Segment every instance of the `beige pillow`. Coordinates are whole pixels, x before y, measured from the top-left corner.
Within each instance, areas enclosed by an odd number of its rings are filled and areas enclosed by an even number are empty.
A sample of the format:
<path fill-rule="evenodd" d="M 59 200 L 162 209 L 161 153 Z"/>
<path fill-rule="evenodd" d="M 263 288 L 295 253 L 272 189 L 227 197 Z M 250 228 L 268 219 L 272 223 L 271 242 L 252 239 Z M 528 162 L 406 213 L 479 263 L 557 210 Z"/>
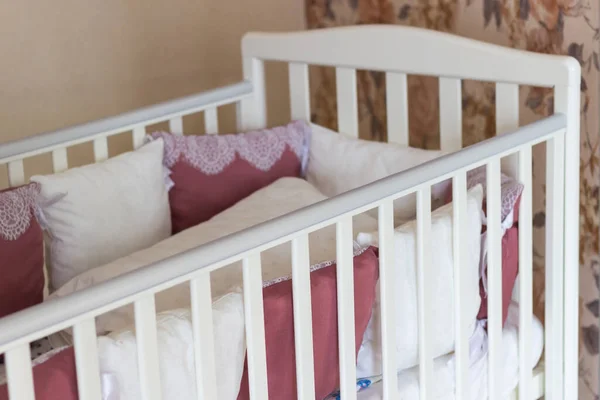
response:
<path fill-rule="evenodd" d="M 45 176 L 35 176 L 30 179 L 41 184 L 42 219 L 49 247 L 47 263 L 52 288 L 57 289 L 69 280 L 79 274 L 155 244 L 171 235 L 171 223 L 167 190 L 162 162 L 163 154 L 163 141 L 159 140 L 148 144 L 137 150 L 123 154 L 99 163 L 71 169 L 61 173 Z"/>

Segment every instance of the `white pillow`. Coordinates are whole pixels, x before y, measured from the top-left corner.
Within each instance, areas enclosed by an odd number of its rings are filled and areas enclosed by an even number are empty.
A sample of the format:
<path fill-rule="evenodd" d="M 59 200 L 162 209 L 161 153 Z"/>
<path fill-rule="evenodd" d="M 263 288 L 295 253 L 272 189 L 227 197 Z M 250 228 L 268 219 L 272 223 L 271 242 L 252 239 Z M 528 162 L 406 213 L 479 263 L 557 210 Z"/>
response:
<path fill-rule="evenodd" d="M 74 278 L 49 297 L 61 297 L 93 285 L 193 248 L 229 234 L 242 230 L 325 199 L 326 197 L 304 180 L 297 178 L 282 178 L 266 187 L 261 189 L 209 220 L 179 233 L 149 248 L 130 255 L 103 266 L 88 271 Z M 264 251 L 261 256 L 263 280 L 268 281 L 291 274 L 291 246 L 289 242 Z M 336 259 L 336 227 L 332 225 L 309 234 L 310 258 L 310 265 Z M 242 286 L 241 261 L 211 272 L 211 286 L 214 299 L 226 293 L 233 287 Z M 189 307 L 190 301 L 189 284 L 182 284 L 155 294 L 157 312 Z M 97 333 L 101 334 L 121 329 L 132 324 L 134 320 L 133 307 L 128 305 L 101 315 L 96 318 Z M 377 221 L 365 214 L 354 217 L 354 235 L 362 231 L 371 231 L 377 229 Z"/>
<path fill-rule="evenodd" d="M 192 319 L 189 309 L 178 309 L 157 314 L 157 331 L 158 353 L 161 381 L 162 399 L 194 400 L 198 398 L 196 392 Z M 243 372 L 245 353 L 244 314 L 243 297 L 239 289 L 216 300 L 213 304 L 214 349 L 218 399 L 223 400 L 235 400 L 238 395 Z M 135 329 L 132 327 L 98 339 L 99 360 L 101 373 L 113 379 L 103 379 L 103 393 L 118 394 L 118 398 L 131 400 L 142 399 L 139 383 Z"/>
<path fill-rule="evenodd" d="M 423 150 L 399 145 L 357 139 L 328 129 L 313 123 L 311 141 L 306 179 L 329 198 L 370 183 L 396 173 L 403 171 L 444 155 L 442 151 Z M 414 193 L 398 199 L 394 202 L 395 226 L 412 219 L 416 216 L 416 196 Z M 432 186 L 432 207 L 443 204 L 443 200 L 451 182 L 450 180 Z M 376 218 L 377 210 L 370 210 L 371 215 Z"/>
<path fill-rule="evenodd" d="M 429 337 L 433 342 L 433 358 L 452 352 L 454 348 L 454 296 L 453 227 L 453 207 L 452 202 L 432 212 L 431 236 L 427 239 L 432 244 L 430 274 L 431 280 L 427 284 L 431 299 Z M 395 288 L 397 359 L 397 369 L 402 370 L 418 364 L 418 330 L 416 245 L 417 225 L 414 220 L 394 230 L 394 264 L 396 273 Z M 468 253 L 464 267 L 464 284 L 462 294 L 466 305 L 464 316 L 470 322 L 467 331 L 470 336 L 475 328 L 481 299 L 479 293 L 479 265 L 483 190 L 480 184 L 468 191 L 467 208 L 466 246 Z M 379 284 L 373 314 L 366 330 L 357 360 L 357 377 L 363 377 L 382 375 L 382 360 L 380 320 Z M 374 233 L 359 234 L 357 241 L 362 245 L 378 245 L 378 234 Z"/>
<path fill-rule="evenodd" d="M 99 163 L 71 169 L 61 173 L 45 176 L 35 176 L 30 179 L 41 184 L 41 207 L 50 250 L 47 262 L 52 287 L 56 289 L 78 274 L 154 244 L 169 236 L 171 232 L 170 210 L 162 163 L 163 153 L 163 141 L 159 140 L 148 144 L 135 151 L 122 154 Z"/>

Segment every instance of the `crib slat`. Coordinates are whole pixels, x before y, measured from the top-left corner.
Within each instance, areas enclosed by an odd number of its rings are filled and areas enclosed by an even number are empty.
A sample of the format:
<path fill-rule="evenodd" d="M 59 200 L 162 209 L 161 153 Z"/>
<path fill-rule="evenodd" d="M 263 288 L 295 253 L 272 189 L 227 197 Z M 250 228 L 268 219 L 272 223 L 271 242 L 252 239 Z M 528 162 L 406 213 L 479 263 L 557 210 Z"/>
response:
<path fill-rule="evenodd" d="M 9 399 L 28 400 L 35 400 L 31 358 L 29 344 L 27 343 L 7 351 L 5 354 L 5 361 L 8 387 Z"/>
<path fill-rule="evenodd" d="M 580 307 L 579 293 L 580 281 L 579 257 L 580 221 L 579 214 L 580 180 L 575 178 L 580 170 L 580 100 L 581 96 L 579 79 L 575 79 L 569 86 L 558 85 L 554 89 L 554 113 L 564 113 L 569 121 L 566 128 L 564 143 L 564 168 L 561 174 L 564 180 L 564 224 L 562 228 L 564 241 L 563 301 L 563 338 L 564 372 L 563 381 L 564 389 L 563 398 L 574 398 L 578 397 L 579 369 L 579 345 L 580 325 L 579 321 Z"/>
<path fill-rule="evenodd" d="M 200 400 L 218 399 L 216 384 L 213 325 L 212 304 L 210 277 L 210 273 L 203 273 L 190 281 L 192 322 L 193 326 L 194 340 L 195 372 L 196 377 L 197 397 Z"/>
<path fill-rule="evenodd" d="M 68 169 L 68 163 L 67 148 L 61 148 L 52 151 L 52 156 L 53 172 L 56 173 L 62 172 Z"/>
<path fill-rule="evenodd" d="M 314 399 L 315 390 L 314 377 L 314 365 L 312 331 L 312 311 L 310 277 L 309 245 L 308 234 L 303 234 L 292 240 L 292 270 L 293 306 L 295 343 L 297 386 L 297 399 Z"/>
<path fill-rule="evenodd" d="M 501 241 L 502 237 L 501 228 L 501 189 L 500 160 L 495 159 L 488 161 L 487 170 L 486 216 L 487 220 L 487 263 L 488 311 L 489 363 L 488 378 L 489 388 L 488 392 L 490 400 L 500 400 L 502 396 L 502 366 L 501 362 L 502 352 L 502 254 Z"/>
<path fill-rule="evenodd" d="M 108 159 L 108 142 L 106 137 L 102 137 L 94 139 L 93 143 L 93 147 L 94 161 L 96 162 L 100 162 Z"/>
<path fill-rule="evenodd" d="M 352 216 L 345 216 L 336 223 L 337 285 L 338 332 L 340 375 L 340 386 L 341 398 L 348 400 L 356 400 L 356 372 L 355 339 L 354 296 L 353 251 L 353 239 Z"/>
<path fill-rule="evenodd" d="M 358 137 L 359 132 L 358 127 L 357 87 L 356 73 L 356 69 L 337 67 L 336 72 L 337 100 L 338 122 L 338 131 L 347 135 Z"/>
<path fill-rule="evenodd" d="M 516 130 L 519 126 L 519 84 L 496 83 L 496 135 L 502 134 Z M 518 154 L 513 154 L 503 159 L 502 162 L 503 171 L 512 177 L 516 177 L 518 173 Z"/>
<path fill-rule="evenodd" d="M 520 201 L 519 212 L 519 272 L 518 276 L 519 282 L 519 390 L 521 398 L 527 399 L 532 398 L 532 370 L 529 360 L 531 359 L 532 309 L 532 234 L 532 147 L 526 146 L 520 150 L 518 163 L 519 169 L 518 179 L 524 186 Z"/>
<path fill-rule="evenodd" d="M 471 333 L 468 330 L 469 321 L 464 311 L 467 306 L 462 295 L 466 283 L 465 280 L 464 267 L 467 263 L 467 257 L 468 251 L 466 237 L 467 239 L 467 183 L 465 171 L 460 171 L 454 176 L 452 184 L 453 222 L 454 290 L 455 347 L 456 392 L 455 399 L 469 398 L 471 395 L 469 392 L 469 337 Z"/>
<path fill-rule="evenodd" d="M 137 126 L 133 129 L 132 136 L 133 148 L 136 149 L 140 148 L 143 145 L 145 136 L 146 135 L 146 131 L 144 126 Z"/>
<path fill-rule="evenodd" d="M 386 87 L 387 131 L 388 142 L 408 146 L 409 144 L 409 125 L 407 75 L 403 73 L 396 73 L 388 72 L 386 75 Z"/>
<path fill-rule="evenodd" d="M 176 117 L 169 120 L 169 131 L 174 134 L 182 135 L 183 133 L 183 121 L 182 117 Z"/>
<path fill-rule="evenodd" d="M 204 112 L 205 134 L 218 134 L 219 130 L 218 121 L 218 111 L 217 107 L 209 107 Z"/>
<path fill-rule="evenodd" d="M 290 103 L 291 107 L 291 116 L 292 120 L 303 120 L 309 122 L 311 113 L 310 108 L 309 77 L 308 65 L 301 63 L 290 63 L 289 66 Z"/>
<path fill-rule="evenodd" d="M 17 160 L 8 163 L 8 173 L 9 183 L 10 187 L 14 187 L 19 186 L 25 184 L 25 178 L 24 165 L 23 160 Z"/>
<path fill-rule="evenodd" d="M 264 319 L 262 288 L 262 278 L 260 253 L 255 253 L 243 259 L 243 280 L 247 351 L 247 358 L 250 400 L 268 399 L 268 387 L 266 363 L 266 347 L 265 342 Z"/>
<path fill-rule="evenodd" d="M 440 77 L 439 80 L 440 118 L 440 138 L 441 150 L 450 152 L 462 149 L 462 104 L 461 83 L 461 79 Z"/>
<path fill-rule="evenodd" d="M 383 388 L 384 400 L 391 400 L 397 398 L 397 382 L 396 331 L 396 295 L 395 290 L 396 277 L 394 261 L 394 225 L 393 204 L 393 200 L 386 200 L 378 209 L 379 240 L 380 288 L 382 345 L 383 363 Z"/>
<path fill-rule="evenodd" d="M 101 389 L 96 332 L 95 322 L 94 318 L 88 318 L 76 324 L 73 329 L 74 348 L 75 352 L 78 389 L 79 400 L 100 400 L 102 392 Z"/>
<path fill-rule="evenodd" d="M 430 325 L 431 295 L 428 290 L 427 282 L 431 282 L 430 276 L 431 262 L 431 250 L 430 246 L 431 228 L 431 186 L 427 186 L 417 191 L 417 271 L 418 313 L 419 351 L 419 372 L 420 400 L 427 400 L 433 397 L 431 391 L 433 381 L 433 360 L 430 333 Z"/>
<path fill-rule="evenodd" d="M 134 305 L 135 313 L 135 321 L 138 363 L 141 392 L 143 400 L 159 400 L 162 398 L 160 377 L 160 370 L 159 357 L 157 343 L 156 318 L 156 312 L 154 294 L 149 294 L 135 301 Z"/>
<path fill-rule="evenodd" d="M 546 288 L 545 301 L 545 358 L 546 400 L 563 399 L 561 391 L 564 371 L 562 367 L 563 363 L 563 282 L 562 267 L 563 263 L 564 225 L 564 136 L 560 133 L 546 143 L 546 244 L 545 248 Z M 569 269 L 575 267 L 568 265 Z"/>

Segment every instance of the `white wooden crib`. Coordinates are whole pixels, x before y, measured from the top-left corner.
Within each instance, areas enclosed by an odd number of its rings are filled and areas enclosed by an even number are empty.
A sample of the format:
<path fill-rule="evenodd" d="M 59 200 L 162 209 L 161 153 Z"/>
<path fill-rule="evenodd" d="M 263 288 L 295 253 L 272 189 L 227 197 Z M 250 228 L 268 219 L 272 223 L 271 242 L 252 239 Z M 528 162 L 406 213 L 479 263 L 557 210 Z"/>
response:
<path fill-rule="evenodd" d="M 577 395 L 578 341 L 579 116 L 580 98 L 580 66 L 573 58 L 530 53 L 492 45 L 437 32 L 397 26 L 364 26 L 289 33 L 250 33 L 242 41 L 244 82 L 116 116 L 0 145 L 0 164 L 7 164 L 11 187 L 25 183 L 24 159 L 51 151 L 54 172 L 68 169 L 67 147 L 92 141 L 96 162 L 108 159 L 107 137 L 132 130 L 134 148 L 142 145 L 147 125 L 168 120 L 172 132 L 183 132 L 182 117 L 204 111 L 207 133 L 218 133 L 217 107 L 229 104 L 237 104 L 239 130 L 266 126 L 264 61 L 288 62 L 292 118 L 310 120 L 309 64 L 336 67 L 339 130 L 358 135 L 356 69 L 386 72 L 389 141 L 408 145 L 407 74 L 439 76 L 441 147 L 454 153 L 241 232 L 226 237 L 85 290 L 30 308 L 0 320 L 0 353 L 5 353 L 10 399 L 34 400 L 29 342 L 73 326 L 79 396 L 83 400 L 101 399 L 94 317 L 128 303 L 135 303 L 141 390 L 146 399 L 160 399 L 154 294 L 183 282 L 191 281 L 197 387 L 200 399 L 216 399 L 211 320 L 210 271 L 243 259 L 245 323 L 251 399 L 267 399 L 267 389 L 260 252 L 290 240 L 293 247 L 293 289 L 298 399 L 314 399 L 314 390 L 307 233 L 334 223 L 337 227 L 338 299 L 341 395 L 344 400 L 357 399 L 356 387 L 352 257 L 352 216 L 378 207 L 379 227 L 384 399 L 396 399 L 397 375 L 394 349 L 393 242 L 392 200 L 417 192 L 420 389 L 421 400 L 429 399 L 434 382 L 427 329 L 429 301 L 435 294 L 428 290 L 431 214 L 429 204 L 431 186 L 449 178 L 453 179 L 455 265 L 460 265 L 466 251 L 461 236 L 466 210 L 466 170 L 487 165 L 489 299 L 489 398 L 500 399 L 499 363 L 501 352 L 501 236 L 499 210 L 501 164 L 526 186 L 521 200 L 518 302 L 521 310 L 519 326 L 520 380 L 514 398 L 576 399 Z M 547 188 L 545 359 L 535 371 L 525 366 L 530 345 L 532 304 L 532 145 L 546 142 Z M 496 82 L 497 137 L 462 149 L 461 79 Z M 554 88 L 554 115 L 527 126 L 519 126 L 519 84 Z M 456 267 L 456 398 L 464 398 L 470 384 L 467 373 L 468 339 L 461 307 L 461 269 Z"/>

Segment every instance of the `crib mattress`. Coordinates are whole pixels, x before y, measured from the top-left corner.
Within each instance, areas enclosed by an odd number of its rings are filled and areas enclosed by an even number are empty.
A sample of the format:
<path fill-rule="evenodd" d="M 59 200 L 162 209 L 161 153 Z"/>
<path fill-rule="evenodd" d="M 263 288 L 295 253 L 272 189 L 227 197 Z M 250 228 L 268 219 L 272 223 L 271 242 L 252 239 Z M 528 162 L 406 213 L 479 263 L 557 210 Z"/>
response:
<path fill-rule="evenodd" d="M 503 381 L 502 385 L 505 389 L 503 398 L 510 399 L 514 398 L 519 376 L 518 329 L 519 309 L 517 303 L 513 302 L 510 306 L 507 320 L 503 332 L 502 346 L 503 344 Z M 487 373 L 488 360 L 487 351 L 487 335 L 481 323 L 470 340 L 470 365 L 469 369 L 471 389 L 470 399 L 480 400 L 488 397 L 487 384 L 488 386 Z M 447 355 L 438 358 L 434 361 L 433 394 L 432 398 L 439 400 L 454 400 L 455 377 L 454 372 L 454 355 Z M 542 325 L 538 319 L 533 316 L 532 337 L 531 367 L 534 372 L 533 388 L 537 398 L 543 395 L 543 368 L 537 367 L 543 350 L 544 333 Z M 402 371 L 398 373 L 398 384 L 399 394 L 397 398 L 411 400 L 419 398 L 418 365 L 417 367 Z M 357 400 L 383 400 L 383 388 L 381 380 L 358 393 Z"/>

